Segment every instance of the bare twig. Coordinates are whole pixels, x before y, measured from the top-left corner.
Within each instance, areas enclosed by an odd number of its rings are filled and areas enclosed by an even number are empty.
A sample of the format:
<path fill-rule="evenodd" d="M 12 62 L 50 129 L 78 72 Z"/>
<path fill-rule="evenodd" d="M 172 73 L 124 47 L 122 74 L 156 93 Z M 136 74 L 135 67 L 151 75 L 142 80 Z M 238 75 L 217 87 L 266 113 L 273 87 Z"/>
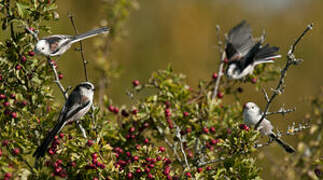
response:
<path fill-rule="evenodd" d="M 51 57 L 47 57 L 47 61 L 51 68 L 53 72 L 55 80 L 54 82 L 56 83 L 63 95 L 65 99 L 66 101 L 68 97 L 67 89 L 66 91 L 65 89 L 61 83 L 59 79 L 57 71 L 54 63 L 50 58 Z"/>
<path fill-rule="evenodd" d="M 85 80 L 88 81 L 88 77 L 87 70 L 86 66 L 88 62 L 86 61 L 83 50 L 83 46 L 82 41 L 79 41 L 80 47 L 80 52 L 83 64 L 84 71 L 85 75 Z M 75 35 L 79 34 L 79 33 L 74 22 L 73 15 L 71 14 L 70 13 L 69 17 L 73 27 L 74 31 L 75 31 Z"/>
<path fill-rule="evenodd" d="M 218 76 L 216 80 L 215 85 L 212 96 L 212 100 L 213 99 L 217 96 L 218 92 L 218 89 L 220 84 L 220 80 L 223 74 L 223 72 L 224 60 L 226 56 L 224 51 L 223 51 L 221 56 L 221 60 L 218 72 Z"/>
<path fill-rule="evenodd" d="M 258 128 L 260 124 L 266 116 L 268 112 L 269 108 L 270 105 L 276 96 L 284 92 L 284 79 L 286 76 L 287 71 L 291 65 L 296 65 L 302 60 L 296 58 L 294 54 L 296 47 L 299 42 L 308 31 L 312 29 L 313 25 L 314 24 L 311 24 L 307 26 L 307 27 L 302 33 L 295 41 L 292 45 L 289 51 L 288 51 L 286 64 L 284 68 L 281 71 L 281 75 L 278 83 L 276 88 L 274 89 L 272 94 L 270 98 L 268 100 L 268 94 L 266 98 L 267 103 L 262 116 L 255 126 L 255 130 L 256 129 Z M 265 97 L 266 95 L 268 93 L 265 93 Z"/>
<path fill-rule="evenodd" d="M 198 167 L 201 167 L 206 165 L 215 163 L 225 160 L 225 158 L 224 157 L 220 157 L 220 158 L 212 160 L 205 162 L 200 162 L 198 165 Z"/>
<path fill-rule="evenodd" d="M 267 111 L 266 116 L 275 114 L 279 114 L 283 115 L 287 114 L 291 112 L 295 112 L 296 110 L 296 108 L 290 109 L 284 109 L 284 107 L 281 107 L 278 111 L 274 112 L 268 112 Z"/>
<path fill-rule="evenodd" d="M 190 169 L 190 168 L 187 158 L 183 145 L 184 141 L 182 137 L 181 136 L 180 129 L 176 124 L 176 137 L 179 139 L 181 151 L 184 158 L 185 162 L 187 168 Z"/>
<path fill-rule="evenodd" d="M 220 56 L 220 63 L 218 72 L 218 76 L 216 80 L 215 85 L 212 96 L 212 100 L 213 99 L 217 96 L 218 92 L 218 90 L 221 78 L 223 74 L 223 72 L 224 60 L 226 56 L 225 51 L 222 49 L 221 44 L 222 46 L 222 41 L 220 39 L 220 28 L 217 24 L 216 30 L 217 28 L 217 34 L 218 44 L 218 48 Z"/>

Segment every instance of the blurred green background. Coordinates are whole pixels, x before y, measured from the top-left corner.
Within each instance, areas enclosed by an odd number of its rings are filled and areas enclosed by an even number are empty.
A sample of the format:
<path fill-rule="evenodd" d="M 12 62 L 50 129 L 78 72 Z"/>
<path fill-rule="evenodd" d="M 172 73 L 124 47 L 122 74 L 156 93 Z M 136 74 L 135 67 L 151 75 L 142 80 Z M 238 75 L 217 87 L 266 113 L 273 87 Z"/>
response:
<path fill-rule="evenodd" d="M 187 75 L 188 83 L 195 88 L 199 80 L 210 79 L 212 74 L 217 71 L 219 56 L 216 46 L 216 24 L 220 25 L 222 30 L 226 32 L 237 23 L 244 19 L 250 23 L 255 36 L 259 36 L 264 28 L 267 33 L 267 42 L 282 48 L 280 52 L 284 58 L 294 39 L 302 32 L 309 23 L 314 23 L 314 28 L 299 45 L 296 51 L 296 55 L 305 60 L 301 65 L 292 67 L 288 73 L 286 81 L 287 88 L 284 94 L 276 99 L 271 110 L 278 109 L 283 103 L 288 108 L 296 107 L 297 111 L 285 117 L 277 116 L 271 116 L 272 123 L 284 131 L 291 122 L 302 122 L 305 112 L 309 110 L 303 99 L 308 96 L 318 94 L 319 87 L 323 85 L 322 71 L 323 61 L 323 38 L 321 29 L 323 18 L 323 0 L 245 0 L 241 1 L 227 0 L 139 0 L 140 9 L 132 12 L 125 26 L 126 36 L 113 44 L 111 55 L 109 61 L 116 61 L 123 68 L 119 79 L 114 79 L 109 83 L 108 92 L 109 96 L 118 105 L 131 103 L 126 95 L 126 90 L 130 88 L 132 80 L 137 79 L 144 82 L 153 71 L 166 68 L 171 63 L 176 71 Z M 102 0 L 72 0 L 66 1 L 60 0 L 57 8 L 62 19 L 52 24 L 52 32 L 56 34 L 74 34 L 73 29 L 67 15 L 71 12 L 75 17 L 75 22 L 80 32 L 85 32 L 99 25 L 106 12 L 100 9 Z M 59 70 L 64 74 L 63 85 L 74 85 L 84 80 L 83 71 L 79 53 L 75 51 L 69 51 L 58 60 Z M 272 179 L 270 166 L 277 160 L 286 155 L 275 143 L 264 149 L 264 159 L 259 162 L 263 168 L 263 178 Z M 264 108 L 265 103 L 262 92 L 257 92 L 250 84 L 240 84 L 246 91 L 240 95 L 243 102 L 254 101 Z M 85 54 L 89 62 L 89 74 L 91 82 L 98 83 L 99 76 L 90 60 L 96 57 L 92 53 L 93 39 L 84 41 Z M 265 85 L 267 89 L 276 85 L 276 81 Z M 293 137 L 284 137 L 287 141 L 294 145 Z M 285 58 L 277 60 L 277 64 L 283 66 Z"/>

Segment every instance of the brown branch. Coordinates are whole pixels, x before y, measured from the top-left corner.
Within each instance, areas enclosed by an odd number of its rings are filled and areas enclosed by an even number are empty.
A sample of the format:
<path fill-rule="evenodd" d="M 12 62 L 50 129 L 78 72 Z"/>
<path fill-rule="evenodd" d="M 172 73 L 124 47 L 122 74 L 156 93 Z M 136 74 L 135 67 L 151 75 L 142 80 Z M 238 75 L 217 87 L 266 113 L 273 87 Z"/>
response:
<path fill-rule="evenodd" d="M 84 70 L 85 76 L 85 80 L 88 81 L 88 77 L 87 70 L 86 66 L 88 62 L 86 60 L 84 54 L 82 41 L 79 41 L 80 47 L 80 52 L 82 60 Z M 79 34 L 79 33 L 74 22 L 73 15 L 71 14 L 70 13 L 69 17 L 73 27 L 75 34 L 75 35 Z"/>
<path fill-rule="evenodd" d="M 295 65 L 299 64 L 302 60 L 296 58 L 294 54 L 296 47 L 299 42 L 307 32 L 313 28 L 313 24 L 311 24 L 307 26 L 307 27 L 302 33 L 295 41 L 292 45 L 289 51 L 288 51 L 286 64 L 284 68 L 281 71 L 281 75 L 278 83 L 276 88 L 274 89 L 272 94 L 270 98 L 268 98 L 268 94 L 266 98 L 267 103 L 262 116 L 255 126 L 255 129 L 257 129 L 261 123 L 265 118 L 268 112 L 269 108 L 270 105 L 277 95 L 283 93 L 284 89 L 284 80 L 286 76 L 287 71 L 291 65 Z"/>

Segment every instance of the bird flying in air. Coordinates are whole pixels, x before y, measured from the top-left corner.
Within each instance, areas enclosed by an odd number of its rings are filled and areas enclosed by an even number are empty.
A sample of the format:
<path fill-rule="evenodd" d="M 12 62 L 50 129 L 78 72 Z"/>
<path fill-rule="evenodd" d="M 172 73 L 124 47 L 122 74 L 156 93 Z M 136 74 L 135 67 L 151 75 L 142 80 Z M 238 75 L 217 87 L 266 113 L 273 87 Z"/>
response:
<path fill-rule="evenodd" d="M 243 21 L 231 29 L 228 35 L 228 37 L 225 50 L 226 56 L 228 60 L 228 65 L 226 70 L 226 74 L 229 79 L 240 79 L 253 72 L 255 66 L 259 64 L 266 63 L 273 63 L 275 58 L 279 58 L 282 56 L 275 53 L 280 49 L 277 47 L 273 47 L 268 44 L 264 45 L 262 44 L 261 40 L 255 41 L 252 35 L 250 25 L 245 22 L 247 21 Z"/>

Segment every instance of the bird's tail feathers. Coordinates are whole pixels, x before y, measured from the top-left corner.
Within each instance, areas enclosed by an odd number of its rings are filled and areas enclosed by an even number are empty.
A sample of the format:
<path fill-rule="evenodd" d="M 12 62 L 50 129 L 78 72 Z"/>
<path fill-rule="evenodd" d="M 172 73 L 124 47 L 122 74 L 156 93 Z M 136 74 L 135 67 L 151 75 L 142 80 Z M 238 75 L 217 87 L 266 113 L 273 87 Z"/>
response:
<path fill-rule="evenodd" d="M 282 56 L 275 53 L 280 50 L 279 49 L 278 47 L 270 47 L 269 44 L 264 45 L 266 46 L 261 47 L 255 55 L 255 64 L 269 63 L 273 63 L 274 61 L 274 59 L 279 58 Z"/>
<path fill-rule="evenodd" d="M 107 27 L 104 27 L 100 28 L 93 30 L 90 31 L 79 35 L 76 35 L 71 42 L 73 43 L 89 38 L 97 35 L 103 33 L 109 32 L 110 29 Z"/>
<path fill-rule="evenodd" d="M 34 153 L 33 156 L 34 157 L 38 158 L 37 159 L 44 156 L 50 143 L 52 142 L 55 136 L 62 128 L 66 123 L 66 121 L 60 120 L 55 126 L 46 137 L 42 142 L 41 144 Z"/>
<path fill-rule="evenodd" d="M 278 139 L 277 135 L 273 134 L 270 134 L 270 137 L 274 139 L 280 146 L 284 148 L 285 151 L 289 153 L 293 153 L 297 151 L 290 145 L 279 138 Z"/>

